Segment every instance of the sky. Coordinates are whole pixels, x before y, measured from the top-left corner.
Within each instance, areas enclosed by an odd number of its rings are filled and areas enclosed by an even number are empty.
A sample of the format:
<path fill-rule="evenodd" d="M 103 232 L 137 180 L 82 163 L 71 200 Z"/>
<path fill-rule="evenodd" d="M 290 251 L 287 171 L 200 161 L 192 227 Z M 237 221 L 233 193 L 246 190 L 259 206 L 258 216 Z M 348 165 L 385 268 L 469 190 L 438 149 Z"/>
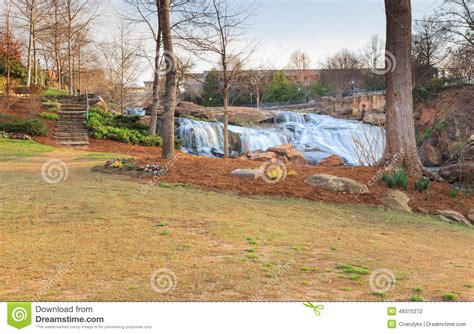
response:
<path fill-rule="evenodd" d="M 296 50 L 305 51 L 311 58 L 311 67 L 316 68 L 321 67 L 321 63 L 329 56 L 344 48 L 359 52 L 369 40 L 372 35 L 377 34 L 384 39 L 385 32 L 385 23 L 384 0 L 257 0 L 258 9 L 249 22 L 250 26 L 246 34 L 249 41 L 256 41 L 258 45 L 257 50 L 253 55 L 250 66 L 258 67 L 263 65 L 270 68 L 283 68 L 288 64 L 291 54 Z M 420 19 L 433 13 L 441 4 L 442 0 L 412 0 L 412 14 L 414 19 Z M 192 71 L 199 72 L 212 68 L 215 64 L 211 61 L 196 60 L 196 65 Z M 152 75 L 152 70 L 148 69 L 140 76 L 140 80 L 150 80 Z M 123 4 L 123 0 L 112 0 L 112 6 L 118 8 Z M 110 9 L 109 13 L 111 22 L 116 20 L 114 12 Z M 228 0 L 244 2 L 249 0 Z"/>

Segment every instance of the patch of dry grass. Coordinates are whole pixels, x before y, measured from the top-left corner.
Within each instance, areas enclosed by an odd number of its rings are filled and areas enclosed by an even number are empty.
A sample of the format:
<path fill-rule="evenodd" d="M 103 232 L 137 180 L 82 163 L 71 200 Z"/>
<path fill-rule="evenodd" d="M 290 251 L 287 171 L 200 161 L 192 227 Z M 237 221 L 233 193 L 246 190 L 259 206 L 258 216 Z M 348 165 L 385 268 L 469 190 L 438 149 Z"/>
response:
<path fill-rule="evenodd" d="M 144 195 L 141 185 L 133 178 L 92 172 L 89 167 L 102 163 L 99 159 L 78 159 L 83 152 L 62 150 L 44 155 L 0 164 L 0 244 L 2 251 L 0 262 L 1 289 L 0 300 L 96 301 L 199 300 L 409 300 L 415 286 L 423 290 L 420 296 L 425 300 L 441 300 L 446 291 L 456 291 L 459 300 L 472 300 L 473 254 L 474 234 L 468 228 L 448 224 L 432 217 L 388 211 L 372 207 L 332 205 L 300 200 L 259 197 L 243 197 L 225 193 L 207 192 L 187 187 L 151 186 Z M 387 268 L 394 272 L 397 278 L 395 288 L 383 295 L 374 295 L 369 285 L 369 275 L 360 275 L 356 280 L 353 273 L 344 269 L 349 267 L 374 269 Z M 70 173 L 66 181 L 55 185 L 45 183 L 40 174 L 41 164 L 48 159 L 59 157 L 66 161 Z M 153 270 L 169 267 L 177 276 L 177 288 L 166 294 L 157 294 L 149 284 Z"/>

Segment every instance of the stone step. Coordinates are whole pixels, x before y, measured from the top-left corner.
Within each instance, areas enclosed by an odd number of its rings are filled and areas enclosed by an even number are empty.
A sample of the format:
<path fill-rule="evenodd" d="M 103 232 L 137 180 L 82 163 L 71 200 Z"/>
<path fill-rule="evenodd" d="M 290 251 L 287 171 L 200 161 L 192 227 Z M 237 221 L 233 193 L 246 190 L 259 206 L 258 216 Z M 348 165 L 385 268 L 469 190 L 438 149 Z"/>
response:
<path fill-rule="evenodd" d="M 77 115 L 84 116 L 86 115 L 86 111 L 84 110 L 62 110 L 58 113 L 61 115 Z"/>
<path fill-rule="evenodd" d="M 87 136 L 87 131 L 73 131 L 69 132 L 57 131 L 53 134 L 56 136 Z"/>
<path fill-rule="evenodd" d="M 88 146 L 89 144 L 89 142 L 87 141 L 58 141 L 58 144 L 61 145 L 69 146 L 80 147 Z"/>

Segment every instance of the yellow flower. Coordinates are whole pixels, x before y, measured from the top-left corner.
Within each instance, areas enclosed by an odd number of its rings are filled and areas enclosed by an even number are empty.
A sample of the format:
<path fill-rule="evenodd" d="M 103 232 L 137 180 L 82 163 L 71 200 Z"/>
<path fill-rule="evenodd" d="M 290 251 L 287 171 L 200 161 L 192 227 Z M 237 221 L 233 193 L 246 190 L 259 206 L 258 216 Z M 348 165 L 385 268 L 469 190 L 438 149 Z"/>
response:
<path fill-rule="evenodd" d="M 122 163 L 120 161 L 116 161 L 113 165 L 114 168 L 122 168 Z"/>

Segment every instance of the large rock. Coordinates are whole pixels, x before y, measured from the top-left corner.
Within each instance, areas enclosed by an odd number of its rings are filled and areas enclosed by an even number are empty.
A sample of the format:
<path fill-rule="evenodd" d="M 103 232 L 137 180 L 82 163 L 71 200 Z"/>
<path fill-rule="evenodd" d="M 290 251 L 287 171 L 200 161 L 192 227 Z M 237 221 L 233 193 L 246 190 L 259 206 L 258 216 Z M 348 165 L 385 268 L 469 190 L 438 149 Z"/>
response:
<path fill-rule="evenodd" d="M 249 159 L 247 160 L 256 161 L 269 161 L 273 160 L 277 158 L 277 154 L 273 152 L 264 152 L 260 150 L 253 152 L 248 152 L 244 155 Z"/>
<path fill-rule="evenodd" d="M 428 141 L 424 141 L 418 150 L 418 152 L 419 156 L 423 165 L 427 167 L 435 167 L 441 165 L 443 161 L 441 152 L 434 147 Z"/>
<path fill-rule="evenodd" d="M 344 177 L 339 177 L 331 175 L 325 174 L 316 174 L 309 177 L 304 182 L 310 185 L 321 187 L 327 190 L 335 192 L 358 193 L 360 194 L 369 193 L 368 187 L 352 179 Z"/>
<path fill-rule="evenodd" d="M 461 164 L 455 164 L 443 167 L 440 169 L 439 174 L 442 178 L 451 183 L 457 182 L 461 180 L 462 183 L 470 185 L 474 185 L 474 161 L 468 161 Z"/>
<path fill-rule="evenodd" d="M 408 203 L 410 199 L 406 194 L 400 191 L 394 190 L 396 191 L 390 191 L 383 195 L 380 199 L 381 203 L 387 208 L 394 210 L 406 212 L 412 212 L 412 210 Z"/>
<path fill-rule="evenodd" d="M 231 174 L 232 176 L 248 178 L 252 178 L 256 179 L 260 177 L 261 175 L 261 171 L 256 169 L 238 169 L 231 172 Z"/>
<path fill-rule="evenodd" d="M 363 122 L 366 123 L 374 125 L 384 125 L 386 122 L 386 115 L 382 113 L 369 113 L 364 116 Z"/>
<path fill-rule="evenodd" d="M 284 144 L 286 145 L 282 145 L 274 147 L 268 149 L 267 152 L 272 152 L 276 154 L 278 159 L 284 162 L 285 163 L 303 164 L 307 164 L 307 162 L 304 156 L 301 152 L 297 150 L 293 144 Z"/>
<path fill-rule="evenodd" d="M 435 212 L 435 214 L 440 216 L 444 218 L 448 221 L 450 222 L 454 222 L 464 224 L 470 226 L 472 226 L 469 220 L 467 219 L 461 214 L 459 212 L 447 210 L 440 210 Z"/>
<path fill-rule="evenodd" d="M 345 161 L 341 158 L 335 155 L 332 155 L 320 161 L 317 165 L 320 166 L 339 167 L 343 166 L 345 165 Z"/>

